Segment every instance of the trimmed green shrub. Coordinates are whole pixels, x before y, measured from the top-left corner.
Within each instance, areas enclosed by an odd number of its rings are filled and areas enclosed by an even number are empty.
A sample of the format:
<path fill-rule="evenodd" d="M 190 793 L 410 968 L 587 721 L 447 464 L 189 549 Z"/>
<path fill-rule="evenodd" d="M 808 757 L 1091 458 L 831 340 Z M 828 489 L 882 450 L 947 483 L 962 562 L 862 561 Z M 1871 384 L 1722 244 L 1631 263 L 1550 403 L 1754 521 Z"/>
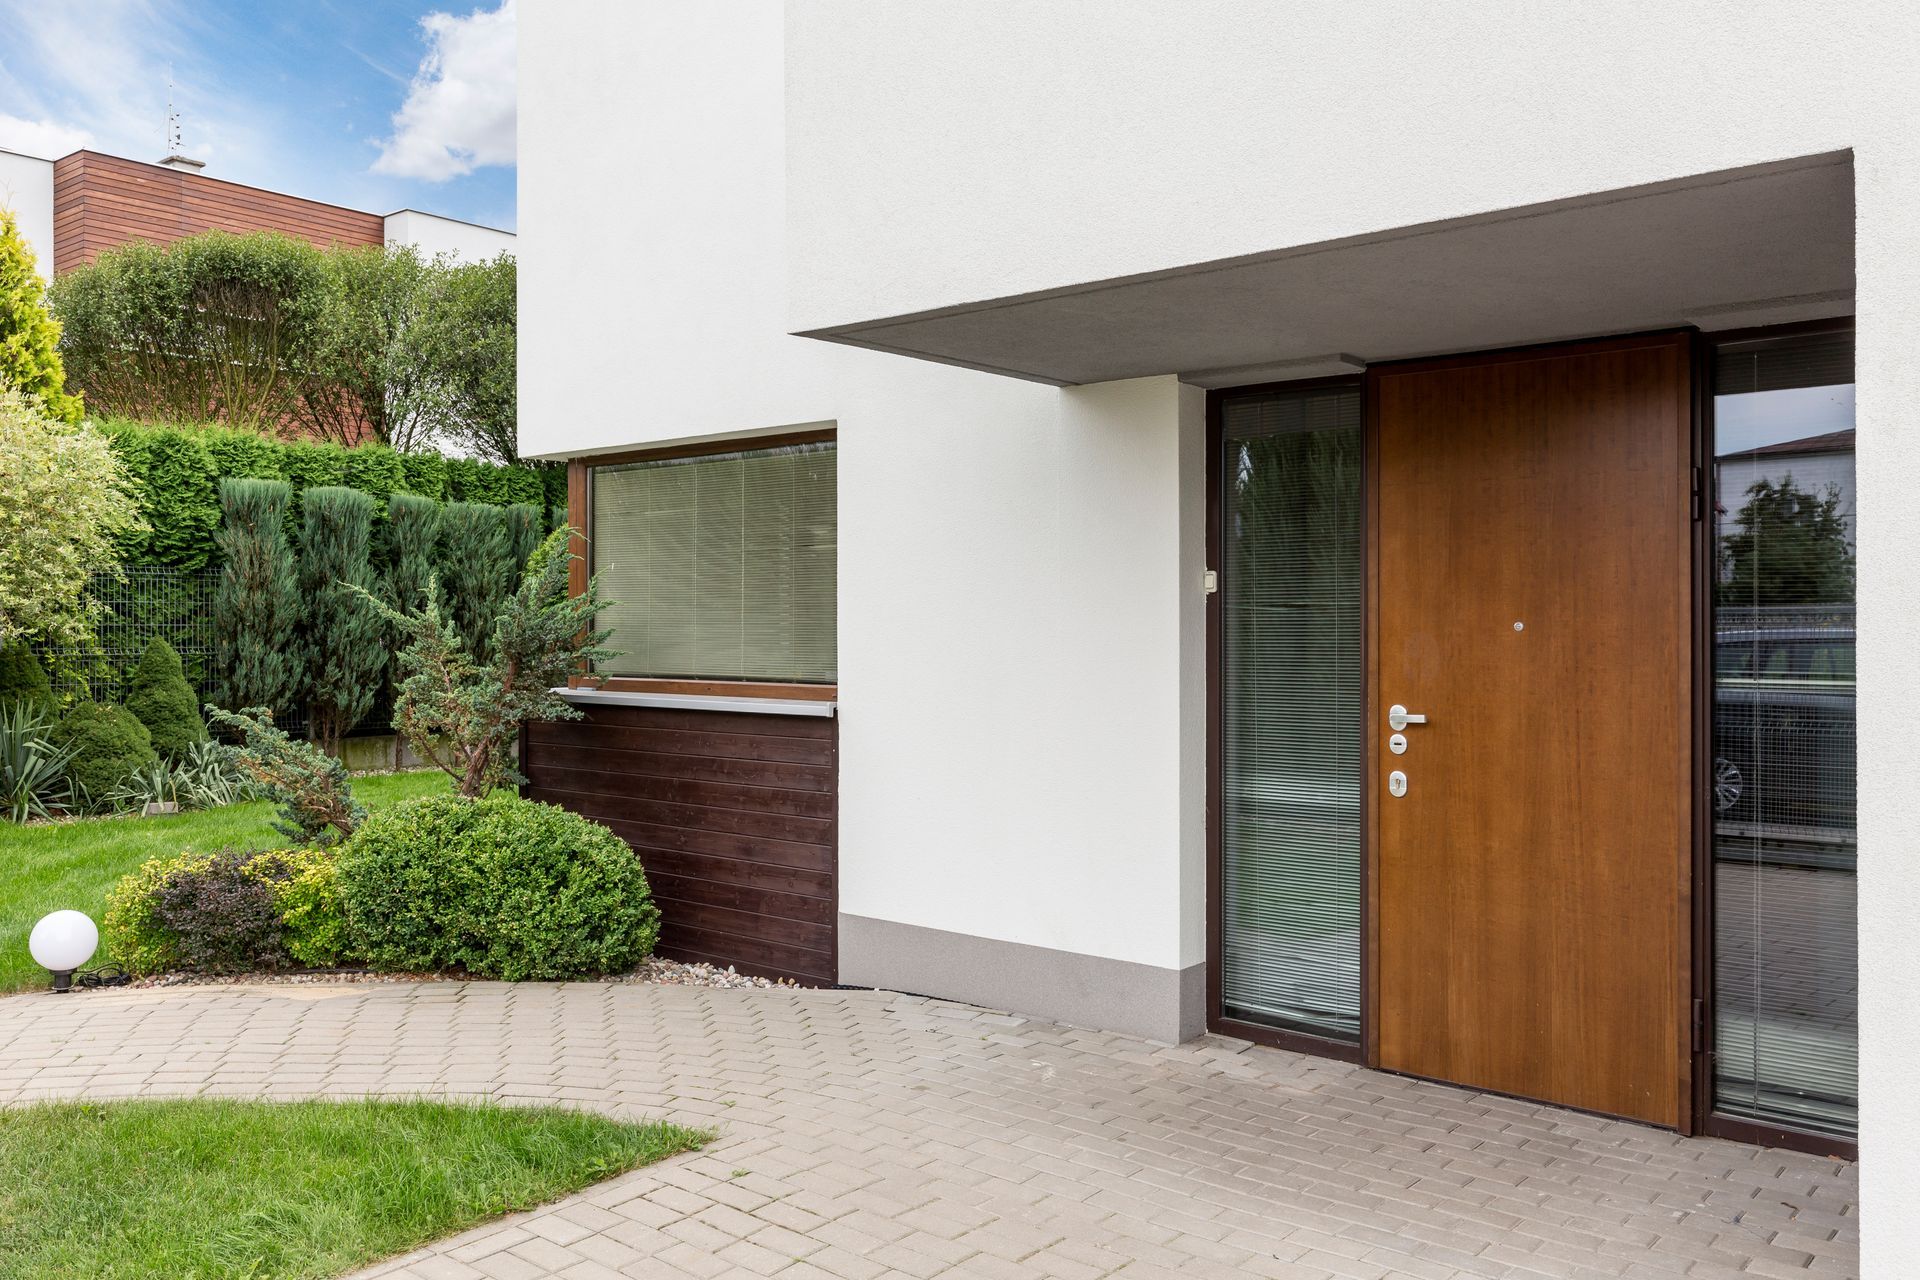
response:
<path fill-rule="evenodd" d="M 446 502 L 485 502 L 490 500 L 491 483 L 483 483 L 483 477 L 491 469 L 476 459 L 461 457 L 445 458 Z"/>
<path fill-rule="evenodd" d="M 310 488 L 337 486 L 346 483 L 347 465 L 347 451 L 331 444 L 301 441 L 282 445 L 282 469 L 285 477 L 296 494 Z"/>
<path fill-rule="evenodd" d="M 98 804 L 140 768 L 158 760 L 148 730 L 142 722 L 123 707 L 92 702 L 79 702 L 67 710 L 50 735 L 55 746 L 72 749 L 73 755 L 67 766 L 68 780 L 80 788 L 87 802 Z"/>
<path fill-rule="evenodd" d="M 150 562 L 151 527 L 146 521 L 141 503 L 148 460 L 148 429 L 139 424 L 114 419 L 94 419 L 95 424 L 107 442 L 111 453 L 125 479 L 124 488 L 137 510 L 142 510 L 142 522 L 118 531 L 113 540 L 113 550 L 119 562 L 125 564 L 142 564 Z"/>
<path fill-rule="evenodd" d="M 223 480 L 220 497 L 225 519 L 217 540 L 225 562 L 213 605 L 217 667 L 221 675 L 220 698 L 229 708 L 254 705 L 286 708 L 299 693 L 303 672 L 295 636 L 301 604 L 295 560 L 286 535 L 286 509 L 292 493 L 285 482 L 248 479 Z"/>
<path fill-rule="evenodd" d="M 212 460 L 199 432 L 160 429 L 143 431 L 141 469 L 128 469 L 136 484 L 139 511 L 150 527 L 145 558 L 149 562 L 196 570 L 211 562 L 221 513 Z"/>
<path fill-rule="evenodd" d="M 639 860 L 625 843 L 605 827 L 553 806 L 498 793 L 477 801 L 454 796 L 427 797 L 375 813 L 363 823 L 339 854 L 339 889 L 354 946 L 378 969 L 410 971 L 464 970 L 480 976 L 519 980 L 558 979 L 630 970 L 652 953 L 660 920 Z"/>
<path fill-rule="evenodd" d="M 102 922 L 102 939 L 107 956 L 131 973 L 143 975 L 163 972 L 178 966 L 177 937 L 157 921 L 154 911 L 159 884 L 170 874 L 178 870 L 205 865 L 209 856 L 188 851 L 171 858 L 153 858 L 120 879 L 109 892 Z"/>
<path fill-rule="evenodd" d="M 126 708 L 147 727 L 154 748 L 161 758 L 171 763 L 184 757 L 195 743 L 206 741 L 209 735 L 198 711 L 198 701 L 186 678 L 178 653 L 164 638 L 154 637 L 147 646 L 130 679 Z"/>
<path fill-rule="evenodd" d="M 269 880 L 283 927 L 287 950 L 294 962 L 311 967 L 332 967 L 352 958 L 344 907 L 339 889 L 337 852 L 332 849 L 311 848 L 268 852 L 257 856 L 249 868 Z"/>
<path fill-rule="evenodd" d="M 211 425 L 199 429 L 215 477 L 222 478 L 284 479 L 285 446 L 256 432 Z"/>
<path fill-rule="evenodd" d="M 31 702 L 45 710 L 54 707 L 54 695 L 48 676 L 31 649 L 21 640 L 0 645 L 0 706 L 21 702 Z"/>
<path fill-rule="evenodd" d="M 154 890 L 151 915 L 154 926 L 173 935 L 176 961 L 182 967 L 206 973 L 240 973 L 281 967 L 289 957 L 272 887 L 262 876 L 249 873 L 250 854 L 224 849 L 193 869 L 179 868 L 161 877 Z"/>
<path fill-rule="evenodd" d="M 306 678 L 305 693 L 314 737 L 329 753 L 338 755 L 342 738 L 370 711 L 377 693 L 384 685 L 388 656 L 388 628 L 364 593 L 376 585 L 369 554 L 370 528 L 376 506 L 369 494 L 348 487 L 310 489 L 304 494 L 300 560 L 300 588 L 305 607 L 298 632 Z"/>
<path fill-rule="evenodd" d="M 447 459 L 436 453 L 428 452 L 410 452 L 399 455 L 408 491 L 439 503 L 447 500 Z"/>
<path fill-rule="evenodd" d="M 501 607 L 517 581 L 519 569 L 505 513 L 500 507 L 470 502 L 454 502 L 443 511 L 438 576 L 442 600 L 470 655 L 482 662 L 492 649 L 492 629 Z"/>
<path fill-rule="evenodd" d="M 380 509 L 384 509 L 391 494 L 406 488 L 406 476 L 400 457 L 394 450 L 382 445 L 368 444 L 344 451 L 346 464 L 343 485 L 358 490 L 372 498 Z"/>
<path fill-rule="evenodd" d="M 210 854 L 188 851 L 171 858 L 153 859 L 120 880 L 109 893 L 103 928 L 107 954 L 132 973 L 149 974 L 184 968 L 213 973 L 237 973 L 280 968 L 290 963 L 328 968 L 347 958 L 345 920 L 337 891 L 334 857 L 324 850 L 298 849 L 255 852 L 224 850 Z"/>
<path fill-rule="evenodd" d="M 309 742 L 296 742 L 273 724 L 270 710 L 258 706 L 234 714 L 209 705 L 206 712 L 212 723 L 241 735 L 245 745 L 232 749 L 232 761 L 267 797 L 279 804 L 280 821 L 273 824 L 276 831 L 301 844 L 330 843 L 335 834 L 349 836 L 365 815 L 365 808 L 354 801 L 344 765 Z"/>

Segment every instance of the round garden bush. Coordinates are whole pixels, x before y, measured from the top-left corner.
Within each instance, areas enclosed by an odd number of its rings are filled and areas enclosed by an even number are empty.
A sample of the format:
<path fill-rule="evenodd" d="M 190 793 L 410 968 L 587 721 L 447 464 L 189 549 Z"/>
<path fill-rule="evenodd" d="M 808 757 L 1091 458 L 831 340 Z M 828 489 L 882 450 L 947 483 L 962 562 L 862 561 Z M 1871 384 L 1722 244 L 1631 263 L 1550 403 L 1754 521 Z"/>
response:
<path fill-rule="evenodd" d="M 70 708 L 57 724 L 51 736 L 57 746 L 74 746 L 75 752 L 66 772 L 69 780 L 80 785 L 89 801 L 97 804 L 137 769 L 157 760 L 147 728 L 133 714 L 119 706 L 81 701 Z"/>
<path fill-rule="evenodd" d="M 0 706 L 19 701 L 30 701 L 45 710 L 53 709 L 54 701 L 52 688 L 44 669 L 24 642 L 14 641 L 0 645 Z"/>
<path fill-rule="evenodd" d="M 187 682 L 178 652 L 163 638 L 151 639 L 131 677 L 126 707 L 148 728 L 152 746 L 164 760 L 178 761 L 194 744 L 208 739 L 209 734 L 199 712 L 195 693 Z"/>
<path fill-rule="evenodd" d="M 659 915 L 638 858 L 623 841 L 601 825 L 556 807 L 501 793 L 479 800 L 444 795 L 419 799 L 376 812 L 360 825 L 339 853 L 338 888 L 354 950 L 379 970 L 428 971 L 460 968 L 479 976 L 518 980 L 555 979 L 627 971 L 649 956 L 658 934 Z"/>

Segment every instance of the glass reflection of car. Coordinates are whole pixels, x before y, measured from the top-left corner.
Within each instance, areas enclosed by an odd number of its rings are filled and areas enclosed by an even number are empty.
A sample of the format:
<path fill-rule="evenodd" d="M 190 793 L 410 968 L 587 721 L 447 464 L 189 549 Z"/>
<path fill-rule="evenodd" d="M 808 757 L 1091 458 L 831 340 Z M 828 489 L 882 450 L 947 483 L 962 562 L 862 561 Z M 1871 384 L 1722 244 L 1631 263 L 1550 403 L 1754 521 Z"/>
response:
<path fill-rule="evenodd" d="M 1852 837 L 1855 825 L 1855 740 L 1856 724 L 1855 629 L 1848 627 L 1786 627 L 1722 630 L 1715 636 L 1714 804 L 1719 822 L 1749 828 L 1761 836 L 1793 829 L 1803 834 Z"/>

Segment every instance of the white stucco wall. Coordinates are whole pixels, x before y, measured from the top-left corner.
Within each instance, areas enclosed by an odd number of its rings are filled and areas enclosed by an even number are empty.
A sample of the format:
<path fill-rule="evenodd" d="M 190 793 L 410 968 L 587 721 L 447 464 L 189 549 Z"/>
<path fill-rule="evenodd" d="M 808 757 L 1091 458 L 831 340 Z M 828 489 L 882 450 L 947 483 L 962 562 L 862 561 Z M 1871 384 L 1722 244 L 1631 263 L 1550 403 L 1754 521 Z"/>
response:
<path fill-rule="evenodd" d="M 1199 709 L 1197 615 L 1185 576 L 1198 562 L 1194 405 L 1163 378 L 1064 392 L 784 337 L 786 333 L 1326 240 L 1773 160 L 1852 149 L 1857 192 L 1862 1114 L 1865 1275 L 1896 1278 L 1920 1252 L 1920 1149 L 1919 802 L 1905 719 L 1920 697 L 1911 643 L 1920 606 L 1920 422 L 1920 132 L 1920 26 L 1904 4 L 1870 0 L 1839 13 L 1782 1 L 1552 6 L 1307 3 L 1280 10 L 1260 0 L 979 0 L 963 5 L 794 0 L 785 41 L 771 5 L 618 7 L 557 0 L 522 15 L 522 450 L 545 456 L 836 420 L 842 439 L 843 908 L 850 912 L 1174 967 L 1199 959 L 1198 764 L 1187 749 Z"/>
<path fill-rule="evenodd" d="M 1202 399 L 1170 377 L 1062 391 L 785 336 L 784 55 L 780 8 L 749 0 L 714 5 L 609 8 L 579 0 L 523 14 L 521 32 L 521 452 L 537 457 L 833 422 L 839 428 L 840 910 L 855 915 L 1173 969 L 1202 961 L 1200 680 Z M 620 163 L 607 164 L 607 138 L 620 139 Z"/>
<path fill-rule="evenodd" d="M 53 255 L 53 162 L 0 149 L 0 205 L 16 213 L 21 233 L 35 254 L 37 271 L 45 279 L 51 279 Z"/>
<path fill-rule="evenodd" d="M 405 209 L 386 215 L 384 220 L 386 241 L 390 244 L 415 246 L 424 256 L 431 257 L 446 253 L 463 262 L 479 261 L 515 251 L 516 236 L 510 232 L 410 209 Z"/>
<path fill-rule="evenodd" d="M 1901 0 L 1866 0 L 1839 11 L 1778 0 L 1676 4 L 1635 0 L 1576 6 L 1313 0 L 1278 7 L 1260 0 L 976 0 L 963 4 L 882 5 L 862 0 L 790 0 L 791 211 L 794 252 L 791 329 L 797 331 L 1350 236 L 1847 147 L 1909 149 L 1917 19 Z"/>

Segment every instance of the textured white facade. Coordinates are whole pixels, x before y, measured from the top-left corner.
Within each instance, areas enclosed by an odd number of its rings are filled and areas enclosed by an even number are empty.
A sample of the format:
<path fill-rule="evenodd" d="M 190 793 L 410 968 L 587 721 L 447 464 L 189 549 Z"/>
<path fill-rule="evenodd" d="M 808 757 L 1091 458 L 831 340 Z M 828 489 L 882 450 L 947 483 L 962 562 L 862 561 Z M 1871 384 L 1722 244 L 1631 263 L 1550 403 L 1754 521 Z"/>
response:
<path fill-rule="evenodd" d="M 385 238 L 388 244 L 414 246 L 428 259 L 445 253 L 460 262 L 474 262 L 513 252 L 515 247 L 515 235 L 510 232 L 416 210 L 404 209 L 385 216 Z"/>
<path fill-rule="evenodd" d="M 1156 376 L 1065 390 L 787 335 L 1034 294 L 1091 285 L 1762 165 L 1851 155 L 1853 288 L 1717 311 L 1721 327 L 1852 311 L 1858 315 L 1859 793 L 1865 1274 L 1900 1277 L 1920 1253 L 1920 1224 L 1901 1207 L 1920 1194 L 1920 864 L 1906 709 L 1920 705 L 1912 637 L 1920 614 L 1920 449 L 1920 75 L 1920 26 L 1909 7 L 1875 0 L 1840 13 L 1786 3 L 1552 6 L 1026 0 L 900 5 L 844 0 L 687 5 L 622 8 L 560 0 L 522 15 L 522 452 L 553 457 L 831 422 L 841 435 L 841 910 L 864 916 L 1183 971 L 1204 958 L 1200 399 L 1171 363 Z M 1339 351 L 1306 332 L 1274 341 L 1272 362 L 1322 372 Z M 1606 242 L 1623 274 L 1645 269 L 1629 239 Z M 1423 352 L 1354 352 L 1371 361 Z"/>
<path fill-rule="evenodd" d="M 567 4 L 522 23 L 521 452 L 544 457 L 834 422 L 839 430 L 841 793 L 841 912 L 1181 971 L 1203 959 L 1201 875 L 1201 397 L 1169 377 L 1068 392 L 786 336 L 784 48 L 778 10 L 751 3 L 609 10 Z M 622 65 L 617 95 L 579 58 L 591 30 L 589 58 Z M 623 138 L 619 163 L 607 164 L 606 137 Z M 596 172 L 590 198 L 578 184 L 582 165 Z M 591 323 L 601 307 L 619 323 Z"/>
<path fill-rule="evenodd" d="M 51 279 L 53 256 L 53 166 L 51 161 L 0 149 L 0 208 L 11 210 L 16 216 L 21 234 L 35 255 L 37 271 L 45 279 Z"/>

